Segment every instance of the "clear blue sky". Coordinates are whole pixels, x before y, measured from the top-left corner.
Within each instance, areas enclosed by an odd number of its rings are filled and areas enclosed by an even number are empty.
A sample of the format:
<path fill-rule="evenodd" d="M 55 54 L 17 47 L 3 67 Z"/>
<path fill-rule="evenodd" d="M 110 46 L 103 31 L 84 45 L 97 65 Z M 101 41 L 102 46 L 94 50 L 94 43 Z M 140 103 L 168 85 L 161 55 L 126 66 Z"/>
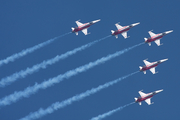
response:
<path fill-rule="evenodd" d="M 79 0 L 76 1 L 72 0 L 49 0 L 27 1 L 21 0 L 17 1 L 12 0 L 8 1 L 0 1 L 0 59 L 3 59 L 22 50 L 33 46 L 55 37 L 71 31 L 71 27 L 76 27 L 75 21 L 80 19 L 83 23 L 98 19 L 102 20 L 88 29 L 91 34 L 86 36 L 80 31 L 79 35 L 71 34 L 57 40 L 51 44 L 28 55 L 6 65 L 0 67 L 0 79 L 38 63 L 56 56 L 95 40 L 111 34 L 110 30 L 116 30 L 115 23 L 119 22 L 123 26 L 138 22 L 141 24 L 133 28 L 128 33 L 129 38 L 125 40 L 120 34 L 118 39 L 111 37 L 87 49 L 59 62 L 16 82 L 4 88 L 0 88 L 0 98 L 35 84 L 64 73 L 67 71 L 96 60 L 107 55 L 131 46 L 144 42 L 144 37 L 149 37 L 148 31 L 152 29 L 154 33 L 158 33 L 170 30 L 175 30 L 160 41 L 164 44 L 159 47 L 153 42 L 151 48 L 146 44 L 140 46 L 118 57 L 93 68 L 89 70 L 44 90 L 42 90 L 28 98 L 23 99 L 11 105 L 0 108 L 0 119 L 5 120 L 16 120 L 25 116 L 32 112 L 37 111 L 40 107 L 45 108 L 55 102 L 64 100 L 84 91 L 139 70 L 139 66 L 145 65 L 142 60 L 147 58 L 151 62 L 162 59 L 169 58 L 169 60 L 155 68 L 159 73 L 154 75 L 148 70 L 147 74 L 139 73 L 128 78 L 112 86 L 73 104 L 41 118 L 40 120 L 87 120 L 111 110 L 134 101 L 134 97 L 139 97 L 138 91 L 143 89 L 146 93 L 161 89 L 165 90 L 151 99 L 155 103 L 149 107 L 144 101 L 141 106 L 134 104 L 106 118 L 108 120 L 130 120 L 134 119 L 143 120 L 151 120 L 155 119 L 162 120 L 179 120 L 179 108 L 180 104 L 179 89 L 180 82 L 179 81 L 179 52 L 180 54 L 179 46 L 180 42 L 179 37 L 180 19 L 179 14 L 180 14 L 179 1 L 165 0 L 145 0 L 132 1 L 130 0 L 123 1 L 117 0 L 107 0 L 101 1 L 93 0 L 89 1 Z"/>

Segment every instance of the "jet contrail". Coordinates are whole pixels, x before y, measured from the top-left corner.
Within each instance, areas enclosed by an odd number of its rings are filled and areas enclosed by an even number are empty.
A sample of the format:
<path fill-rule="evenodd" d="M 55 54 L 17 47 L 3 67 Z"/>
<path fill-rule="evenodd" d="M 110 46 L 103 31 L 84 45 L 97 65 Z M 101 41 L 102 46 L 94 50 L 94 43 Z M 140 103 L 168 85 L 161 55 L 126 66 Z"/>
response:
<path fill-rule="evenodd" d="M 136 102 L 131 102 L 133 103 L 130 103 L 126 105 L 119 107 L 115 109 L 103 114 L 96 117 L 94 117 L 91 119 L 89 120 L 100 120 L 109 116 L 116 112 L 117 112 L 130 105 L 134 104 Z"/>
<path fill-rule="evenodd" d="M 30 48 L 28 48 L 24 50 L 20 51 L 22 52 L 16 53 L 14 54 L 6 58 L 7 59 L 0 60 L 0 66 L 4 65 L 5 64 L 9 64 L 7 63 L 12 62 L 19 58 L 24 56 L 35 51 L 36 50 L 37 50 L 51 43 L 55 40 L 66 35 L 70 34 L 72 32 L 67 32 L 69 33 L 66 33 L 60 36 L 54 38 L 47 41 L 34 46 Z"/>
<path fill-rule="evenodd" d="M 50 79 L 39 84 L 37 83 L 33 86 L 27 87 L 27 88 L 23 90 L 25 91 L 14 92 L 14 93 L 4 97 L 5 98 L 0 99 L 0 106 L 3 106 L 10 105 L 10 104 L 15 102 L 19 100 L 24 97 L 28 97 L 32 94 L 34 94 L 41 89 L 45 89 L 64 80 L 65 79 L 67 79 L 78 74 L 82 72 L 84 72 L 96 66 L 112 59 L 130 50 L 143 44 L 144 44 L 144 42 L 139 44 L 133 46 L 117 52 L 113 54 L 111 54 L 105 57 L 103 57 L 93 62 L 87 63 L 89 64 L 84 65 L 72 70 L 66 72 L 66 73 L 58 75 L 57 77 L 51 78 Z"/>
<path fill-rule="evenodd" d="M 35 65 L 30 68 L 26 68 L 25 70 L 22 70 L 11 75 L 1 79 L 0 83 L 0 87 L 5 87 L 5 86 L 10 84 L 14 82 L 18 79 L 20 78 L 24 78 L 28 75 L 33 74 L 35 72 L 36 72 L 41 69 L 45 69 L 48 65 L 50 65 L 54 64 L 60 60 L 64 59 L 78 52 L 90 47 L 96 43 L 101 41 L 102 40 L 103 40 L 111 36 L 112 35 L 109 35 L 105 37 L 89 43 L 85 45 L 83 45 L 80 47 L 76 48 L 61 55 L 57 55 L 57 56 L 51 59 L 47 60 Z"/>
<path fill-rule="evenodd" d="M 57 102 L 52 104 L 52 105 L 45 109 L 41 108 L 38 111 L 31 113 L 25 117 L 19 120 L 32 120 L 40 118 L 48 114 L 50 114 L 59 109 L 66 107 L 66 106 L 71 104 L 76 101 L 78 101 L 84 99 L 84 98 L 96 93 L 99 92 L 99 91 L 109 87 L 110 86 L 111 86 L 124 79 L 126 79 L 126 78 L 131 76 L 139 72 L 140 71 L 137 71 L 135 72 L 125 76 L 112 81 L 106 83 L 95 88 L 90 89 L 92 90 L 87 90 L 87 91 L 80 94 L 74 96 L 61 102 Z"/>

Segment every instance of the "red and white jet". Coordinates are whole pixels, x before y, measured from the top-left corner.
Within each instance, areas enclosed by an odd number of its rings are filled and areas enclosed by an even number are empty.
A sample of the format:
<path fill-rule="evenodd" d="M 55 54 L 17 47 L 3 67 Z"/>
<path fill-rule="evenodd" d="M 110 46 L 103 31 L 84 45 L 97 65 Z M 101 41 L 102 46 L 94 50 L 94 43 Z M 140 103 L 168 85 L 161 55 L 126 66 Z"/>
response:
<path fill-rule="evenodd" d="M 162 33 L 156 34 L 150 31 L 148 32 L 151 37 L 147 38 L 143 38 L 145 39 L 145 43 L 146 43 L 150 44 L 148 45 L 151 46 L 151 42 L 155 41 L 154 42 L 159 46 L 162 45 L 160 43 L 160 39 L 164 36 L 174 31 L 172 29 L 171 31 L 167 31 Z"/>
<path fill-rule="evenodd" d="M 158 72 L 155 72 L 155 66 L 156 68 L 159 64 L 164 62 L 168 60 L 169 59 L 165 59 L 161 60 L 154 62 L 151 63 L 146 60 L 143 60 L 143 61 L 145 64 L 146 65 L 142 67 L 140 66 L 139 65 L 140 71 L 141 71 L 145 72 L 143 73 L 146 74 L 146 70 L 149 70 L 154 74 Z"/>
<path fill-rule="evenodd" d="M 126 39 L 127 38 L 130 36 L 127 37 L 127 33 L 129 30 L 131 28 L 141 23 L 139 22 L 140 23 L 136 23 L 126 26 L 124 26 L 124 27 L 120 25 L 117 23 L 114 25 L 116 26 L 118 30 L 114 31 L 115 30 L 111 30 L 113 36 L 116 36 L 114 37 L 118 38 L 118 34 L 122 34 L 122 36 Z"/>
<path fill-rule="evenodd" d="M 143 90 L 139 91 L 140 97 L 136 98 L 134 98 L 136 103 L 140 103 L 138 104 L 141 105 L 141 102 L 144 101 L 149 105 L 154 104 L 152 103 L 151 102 L 151 98 L 155 95 L 163 91 L 163 88 L 162 90 L 158 90 L 147 94 L 142 92 L 142 91 Z"/>
<path fill-rule="evenodd" d="M 100 21 L 100 18 L 99 20 L 95 20 L 87 23 L 82 24 L 84 23 L 82 23 L 78 21 L 80 20 L 76 21 L 76 23 L 78 27 L 72 28 L 74 27 L 71 28 L 73 33 L 74 31 L 76 35 L 78 35 L 78 31 L 82 31 L 85 35 L 89 34 L 87 31 L 88 28 L 92 25 Z"/>

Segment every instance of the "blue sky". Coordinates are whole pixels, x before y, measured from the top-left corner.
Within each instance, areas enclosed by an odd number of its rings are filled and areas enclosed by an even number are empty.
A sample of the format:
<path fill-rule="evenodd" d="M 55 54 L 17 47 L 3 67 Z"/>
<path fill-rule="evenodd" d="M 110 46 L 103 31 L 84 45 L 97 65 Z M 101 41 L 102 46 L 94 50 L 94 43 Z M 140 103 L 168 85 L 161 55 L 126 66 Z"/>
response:
<path fill-rule="evenodd" d="M 167 58 L 170 60 L 158 66 L 155 70 L 160 72 L 154 75 L 148 70 L 146 76 L 142 73 L 138 73 L 110 87 L 57 111 L 43 117 L 39 120 L 55 120 L 59 119 L 68 120 L 83 120 L 92 118 L 116 108 L 133 102 L 135 97 L 139 96 L 138 91 L 143 89 L 146 93 L 161 89 L 165 90 L 151 99 L 155 103 L 149 107 L 144 101 L 141 106 L 134 104 L 106 118 L 108 120 L 117 120 L 121 119 L 126 120 L 136 119 L 141 120 L 150 120 L 154 119 L 167 120 L 171 119 L 175 120 L 179 120 L 179 91 L 179 54 L 179 39 L 178 31 L 180 26 L 179 7 L 180 2 L 167 0 L 159 1 L 156 0 L 146 1 L 141 0 L 137 1 L 132 1 L 128 0 L 124 1 L 113 0 L 95 1 L 72 0 L 60 1 L 56 0 L 22 1 L 24 0 L 14 1 L 0 1 L 0 38 L 1 42 L 0 47 L 0 59 L 4 59 L 9 56 L 22 50 L 46 41 L 50 39 L 71 31 L 71 27 L 76 27 L 75 21 L 80 19 L 83 23 L 98 19 L 102 20 L 88 29 L 91 34 L 86 36 L 80 31 L 78 37 L 74 34 L 69 34 L 38 50 L 6 65 L 0 66 L 0 78 L 3 78 L 21 70 L 25 69 L 46 60 L 93 41 L 102 38 L 111 34 L 110 30 L 116 30 L 115 23 L 119 22 L 123 26 L 138 22 L 141 24 L 131 29 L 128 33 L 129 39 L 124 39 L 120 34 L 118 39 L 111 37 L 104 40 L 96 44 L 89 48 L 56 63 L 44 69 L 17 81 L 12 84 L 1 89 L 0 96 L 1 98 L 14 92 L 23 90 L 27 87 L 64 73 L 69 70 L 76 68 L 125 48 L 144 42 L 144 37 L 149 37 L 148 31 L 152 29 L 154 33 L 158 33 L 174 29 L 173 33 L 163 37 L 161 41 L 163 45 L 159 47 L 154 43 L 150 47 L 146 44 L 140 46 L 131 50 L 124 54 L 111 60 L 70 78 L 66 79 L 62 82 L 39 92 L 27 98 L 22 99 L 17 102 L 0 109 L 0 118 L 3 120 L 14 120 L 22 118 L 32 112 L 36 111 L 40 108 L 46 108 L 56 101 L 60 102 L 82 92 L 97 86 L 116 79 L 125 75 L 138 71 L 140 66 L 144 65 L 143 60 L 147 58 L 151 62 Z"/>

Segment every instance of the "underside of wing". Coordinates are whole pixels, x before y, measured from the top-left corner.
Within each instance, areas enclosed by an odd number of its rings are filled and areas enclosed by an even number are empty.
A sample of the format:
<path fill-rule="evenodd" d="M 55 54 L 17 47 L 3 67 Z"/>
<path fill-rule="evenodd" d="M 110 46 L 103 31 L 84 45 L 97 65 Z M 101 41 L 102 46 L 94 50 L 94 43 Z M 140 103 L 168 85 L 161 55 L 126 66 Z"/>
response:
<path fill-rule="evenodd" d="M 127 32 L 123 32 L 122 35 L 126 40 L 127 37 Z"/>
<path fill-rule="evenodd" d="M 144 64 L 147 65 L 152 64 L 146 60 L 143 60 Z"/>
<path fill-rule="evenodd" d="M 160 46 L 160 39 L 159 39 L 154 42 L 159 46 Z"/>
<path fill-rule="evenodd" d="M 139 91 L 139 93 L 141 97 L 147 95 L 141 91 Z"/>
<path fill-rule="evenodd" d="M 150 31 L 148 32 L 151 37 L 156 35 L 156 34 Z"/>
<path fill-rule="evenodd" d="M 76 21 L 76 23 L 78 27 L 83 25 L 84 24 L 78 21 Z"/>
<path fill-rule="evenodd" d="M 155 67 L 153 68 L 151 68 L 150 70 L 154 75 L 155 73 Z"/>
<path fill-rule="evenodd" d="M 149 105 L 151 105 L 151 98 L 147 99 L 144 101 Z"/>
<path fill-rule="evenodd" d="M 87 32 L 87 29 L 83 29 L 82 31 L 85 35 L 89 34 Z"/>
<path fill-rule="evenodd" d="M 115 25 L 117 28 L 118 29 L 124 28 L 122 26 L 117 23 Z"/>

